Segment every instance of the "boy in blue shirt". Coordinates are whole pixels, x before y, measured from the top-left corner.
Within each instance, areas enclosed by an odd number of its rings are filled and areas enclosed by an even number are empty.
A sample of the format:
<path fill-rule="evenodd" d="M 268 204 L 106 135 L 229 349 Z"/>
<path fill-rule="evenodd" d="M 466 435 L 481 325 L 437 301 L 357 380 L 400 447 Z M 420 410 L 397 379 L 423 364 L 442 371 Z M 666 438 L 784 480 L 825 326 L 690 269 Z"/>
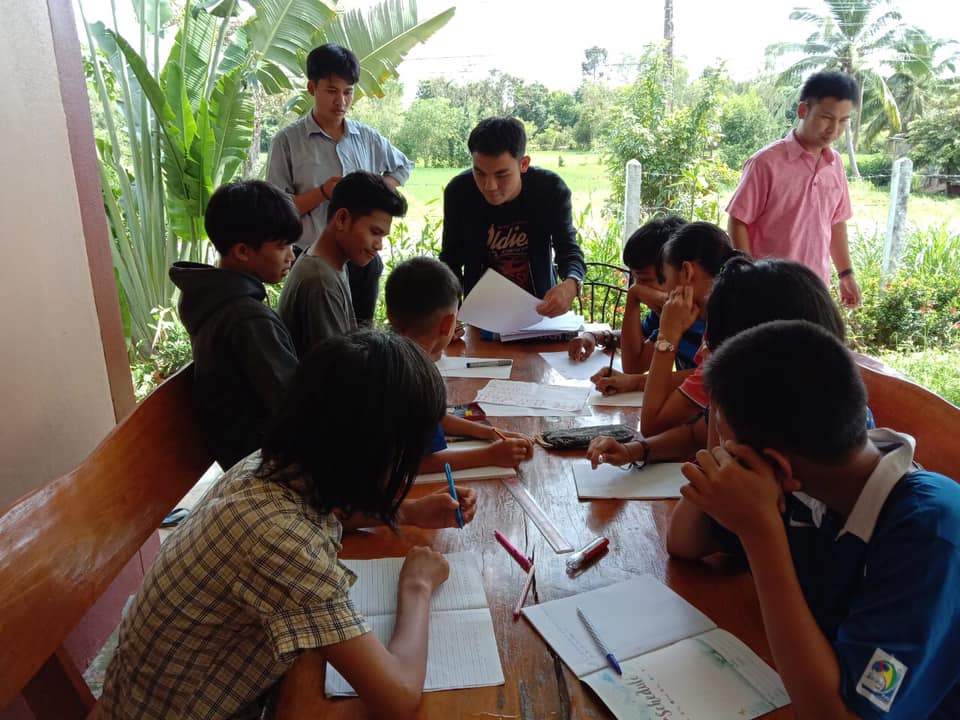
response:
<path fill-rule="evenodd" d="M 390 274 L 385 284 L 385 297 L 388 320 L 395 332 L 414 341 L 435 361 L 439 359 L 455 333 L 461 288 L 459 281 L 450 269 L 440 261 L 429 257 L 415 257 L 399 264 Z M 420 473 L 440 472 L 448 462 L 453 470 L 490 465 L 515 468 L 522 462 L 532 458 L 533 448 L 531 439 L 521 434 L 499 429 L 446 413 L 439 424 L 429 452 L 420 463 Z M 453 451 L 447 449 L 446 434 L 489 440 L 491 444 L 482 448 Z"/>
<path fill-rule="evenodd" d="M 858 369 L 843 344 L 827 331 L 806 321 L 775 321 L 747 330 L 726 341 L 707 362 L 704 374 L 722 445 L 697 453 L 697 464 L 685 463 L 683 473 L 689 481 L 671 519 L 666 547 L 673 556 L 698 559 L 717 549 L 710 517 L 736 535 L 751 569 L 773 658 L 800 718 L 956 718 L 960 709 L 960 487 L 948 477 L 918 469 L 913 462 L 914 438 L 885 429 L 866 431 L 866 394 Z M 776 393 L 758 392 L 757 388 L 776 388 Z"/>
<path fill-rule="evenodd" d="M 286 195 L 266 182 L 250 180 L 222 185 L 211 197 L 204 218 L 208 236 L 220 255 L 219 267 L 189 262 L 176 262 L 169 270 L 170 279 L 180 290 L 179 314 L 190 336 L 197 391 L 207 443 L 224 471 L 259 447 L 268 415 L 277 409 L 283 393 L 298 364 L 294 344 L 277 314 L 267 305 L 264 283 L 278 283 L 288 273 L 294 258 L 292 245 L 300 235 L 300 223 L 295 207 Z"/>

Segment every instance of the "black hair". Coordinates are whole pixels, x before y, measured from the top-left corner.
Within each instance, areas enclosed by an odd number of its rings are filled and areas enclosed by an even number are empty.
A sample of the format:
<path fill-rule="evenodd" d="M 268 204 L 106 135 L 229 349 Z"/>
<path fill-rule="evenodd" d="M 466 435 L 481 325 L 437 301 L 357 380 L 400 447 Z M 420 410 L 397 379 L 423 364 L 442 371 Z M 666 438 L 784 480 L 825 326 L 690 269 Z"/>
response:
<path fill-rule="evenodd" d="M 387 315 L 396 330 L 403 332 L 410 330 L 417 332 L 427 330 L 438 312 L 447 312 L 457 307 L 461 293 L 460 282 L 449 267 L 435 258 L 420 256 L 403 261 L 393 269 L 386 281 L 385 288 L 385 299 Z"/>
<path fill-rule="evenodd" d="M 766 259 L 753 262 L 747 258 L 733 258 L 725 264 L 715 279 L 707 304 L 707 330 L 704 336 L 712 352 L 729 338 L 744 330 L 772 320 L 807 320 L 824 328 L 842 342 L 845 340 L 845 326 L 839 311 L 823 281 L 812 270 L 797 262 L 780 259 Z"/>
<path fill-rule="evenodd" d="M 624 245 L 622 257 L 624 265 L 631 270 L 638 270 L 648 267 L 657 267 L 660 250 L 674 231 L 687 223 L 685 219 L 675 215 L 668 215 L 646 222 L 631 235 Z"/>
<path fill-rule="evenodd" d="M 525 154 L 527 138 L 523 123 L 515 117 L 492 117 L 481 120 L 471 132 L 468 138 L 468 149 L 471 154 L 476 153 L 494 157 L 506 152 L 519 161 Z"/>
<path fill-rule="evenodd" d="M 809 76 L 802 86 L 800 97 L 801 101 L 810 104 L 814 104 L 826 98 L 830 97 L 840 100 L 850 100 L 855 106 L 859 104 L 859 89 L 856 81 L 850 74 L 834 71 L 820 71 Z"/>
<path fill-rule="evenodd" d="M 298 240 L 303 230 L 299 215 L 290 197 L 273 185 L 260 180 L 243 180 L 222 185 L 211 196 L 205 212 L 204 224 L 208 237 L 220 255 L 225 256 L 233 246 L 242 243 L 258 251 L 265 242 L 276 241 L 291 245 Z"/>
<path fill-rule="evenodd" d="M 362 171 L 349 173 L 336 183 L 328 205 L 327 218 L 330 222 L 338 210 L 342 208 L 346 209 L 354 219 L 366 216 L 377 210 L 383 211 L 393 217 L 403 217 L 407 212 L 407 203 L 405 198 L 388 185 L 381 175 Z"/>
<path fill-rule="evenodd" d="M 315 82 L 331 76 L 338 76 L 352 85 L 358 82 L 360 74 L 360 65 L 357 57 L 350 49 L 336 44 L 328 43 L 313 49 L 308 55 L 306 65 L 306 73 L 308 80 Z"/>
<path fill-rule="evenodd" d="M 338 511 L 364 513 L 392 524 L 400 503 L 409 490 L 423 457 L 445 411 L 446 389 L 433 361 L 416 345 L 403 337 L 375 330 L 360 330 L 347 335 L 329 337 L 317 343 L 302 360 L 278 409 L 268 425 L 263 438 L 262 460 L 257 474 L 284 483 L 301 476 L 306 484 L 311 505 L 320 512 Z M 376 419 L 376 427 L 368 427 L 372 419 Z"/>
<path fill-rule="evenodd" d="M 838 338 L 824 328 L 804 320 L 776 320 L 744 331 L 727 340 L 705 363 L 704 380 L 712 401 L 739 441 L 761 452 L 767 448 L 808 458 L 817 462 L 834 465 L 843 463 L 866 442 L 866 391 L 860 374 L 850 353 Z"/>
<path fill-rule="evenodd" d="M 735 250 L 727 233 L 712 223 L 699 221 L 685 224 L 676 229 L 662 248 L 658 260 L 657 274 L 661 282 L 665 281 L 663 270 L 664 263 L 678 268 L 685 262 L 697 262 L 710 276 L 716 276 L 727 261 L 731 258 L 745 256 L 742 252 Z"/>

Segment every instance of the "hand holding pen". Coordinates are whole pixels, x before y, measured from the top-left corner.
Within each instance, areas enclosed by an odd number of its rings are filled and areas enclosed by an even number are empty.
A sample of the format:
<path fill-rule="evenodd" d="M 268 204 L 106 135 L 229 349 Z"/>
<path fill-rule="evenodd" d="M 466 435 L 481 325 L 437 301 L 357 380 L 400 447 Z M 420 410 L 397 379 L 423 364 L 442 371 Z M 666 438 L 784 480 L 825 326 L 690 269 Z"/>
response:
<path fill-rule="evenodd" d="M 448 487 L 450 495 L 457 504 L 455 514 L 458 526 L 461 530 L 464 526 L 464 521 L 457 494 L 457 490 L 455 486 L 451 468 L 449 463 L 445 463 L 444 470 L 448 483 Z"/>

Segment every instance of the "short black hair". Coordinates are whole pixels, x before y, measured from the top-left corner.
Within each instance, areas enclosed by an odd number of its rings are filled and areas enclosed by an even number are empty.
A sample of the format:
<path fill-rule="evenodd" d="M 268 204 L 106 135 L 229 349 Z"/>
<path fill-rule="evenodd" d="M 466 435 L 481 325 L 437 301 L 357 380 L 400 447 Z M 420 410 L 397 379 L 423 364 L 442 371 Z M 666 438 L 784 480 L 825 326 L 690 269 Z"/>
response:
<path fill-rule="evenodd" d="M 393 525 L 399 505 L 409 490 L 445 410 L 446 390 L 435 364 L 416 344 L 402 337 L 376 330 L 359 330 L 347 335 L 335 336 L 319 341 L 301 361 L 282 402 L 265 430 L 259 475 L 284 483 L 300 476 L 306 483 L 311 504 L 319 512 L 341 511 L 365 513 Z"/>
<path fill-rule="evenodd" d="M 745 256 L 742 252 L 735 250 L 727 233 L 712 223 L 699 221 L 685 224 L 674 231 L 662 248 L 658 260 L 658 276 L 661 282 L 665 280 L 663 269 L 664 264 L 669 264 L 677 269 L 685 262 L 697 262 L 710 276 L 716 276 L 727 261 L 734 257 Z"/>
<path fill-rule="evenodd" d="M 830 97 L 840 100 L 850 100 L 855 106 L 859 105 L 859 90 L 856 80 L 849 74 L 836 71 L 820 71 L 809 76 L 802 86 L 800 97 L 801 101 L 810 104 L 814 104 L 826 98 Z"/>
<path fill-rule="evenodd" d="M 357 57 L 350 49 L 336 44 L 328 43 L 313 49 L 308 55 L 306 65 L 306 72 L 308 80 L 315 82 L 334 75 L 339 77 L 351 84 L 355 84 L 359 81 L 360 71 L 360 65 Z"/>
<path fill-rule="evenodd" d="M 675 215 L 667 215 L 646 222 L 631 235 L 624 245 L 622 257 L 623 263 L 631 270 L 638 270 L 648 267 L 657 267 L 660 250 L 675 230 L 688 223 L 685 219 Z"/>
<path fill-rule="evenodd" d="M 297 210 L 290 197 L 272 184 L 259 180 L 242 180 L 221 185 L 210 198 L 205 213 L 204 224 L 207 235 L 220 255 L 225 257 L 233 246 L 242 243 L 258 251 L 265 242 L 279 241 L 285 244 L 296 243 L 302 232 L 302 225 Z"/>
<path fill-rule="evenodd" d="M 805 320 L 777 320 L 743 331 L 726 341 L 705 363 L 704 378 L 711 400 L 740 442 L 761 451 L 767 448 L 808 458 L 816 462 L 833 465 L 841 464 L 866 442 L 866 390 L 853 358 L 841 341 L 826 329 Z"/>
<path fill-rule="evenodd" d="M 525 154 L 527 140 L 524 125 L 519 119 L 512 117 L 492 117 L 481 120 L 471 132 L 468 138 L 468 149 L 471 154 L 475 153 L 495 157 L 507 152 L 515 159 L 521 159 Z"/>
<path fill-rule="evenodd" d="M 327 217 L 329 222 L 340 208 L 345 208 L 354 219 L 368 215 L 377 210 L 385 212 L 393 217 L 403 217 L 407 212 L 407 203 L 405 198 L 388 185 L 382 176 L 364 171 L 358 171 L 348 174 L 336 183 L 328 205 Z"/>
<path fill-rule="evenodd" d="M 394 328 L 400 332 L 412 331 L 419 332 L 427 330 L 438 313 L 456 309 L 462 292 L 460 282 L 447 265 L 434 258 L 419 256 L 403 261 L 395 267 L 386 280 L 385 289 L 385 299 L 387 315 Z"/>
<path fill-rule="evenodd" d="M 744 330 L 772 320 L 806 320 L 822 327 L 843 342 L 845 338 L 845 325 L 838 309 L 823 281 L 811 270 L 798 262 L 780 259 L 766 259 L 755 261 L 745 258 L 733 258 L 725 264 L 715 279 L 707 305 L 707 326 L 705 336 L 709 348 L 712 352 L 730 338 Z"/>

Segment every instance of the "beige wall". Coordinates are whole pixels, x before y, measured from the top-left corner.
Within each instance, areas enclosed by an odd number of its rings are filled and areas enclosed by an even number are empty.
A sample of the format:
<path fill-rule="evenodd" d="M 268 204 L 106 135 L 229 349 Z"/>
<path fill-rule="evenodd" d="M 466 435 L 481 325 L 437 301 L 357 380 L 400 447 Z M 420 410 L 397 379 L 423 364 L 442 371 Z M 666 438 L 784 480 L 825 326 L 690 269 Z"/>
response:
<path fill-rule="evenodd" d="M 0 461 L 0 508 L 51 477 L 73 468 L 99 441 L 115 423 L 81 220 L 78 195 L 68 139 L 65 112 L 58 81 L 50 19 L 46 0 L 0 0 L 0 63 L 6 77 L 0 85 L 0 222 L 0 329 Z"/>

